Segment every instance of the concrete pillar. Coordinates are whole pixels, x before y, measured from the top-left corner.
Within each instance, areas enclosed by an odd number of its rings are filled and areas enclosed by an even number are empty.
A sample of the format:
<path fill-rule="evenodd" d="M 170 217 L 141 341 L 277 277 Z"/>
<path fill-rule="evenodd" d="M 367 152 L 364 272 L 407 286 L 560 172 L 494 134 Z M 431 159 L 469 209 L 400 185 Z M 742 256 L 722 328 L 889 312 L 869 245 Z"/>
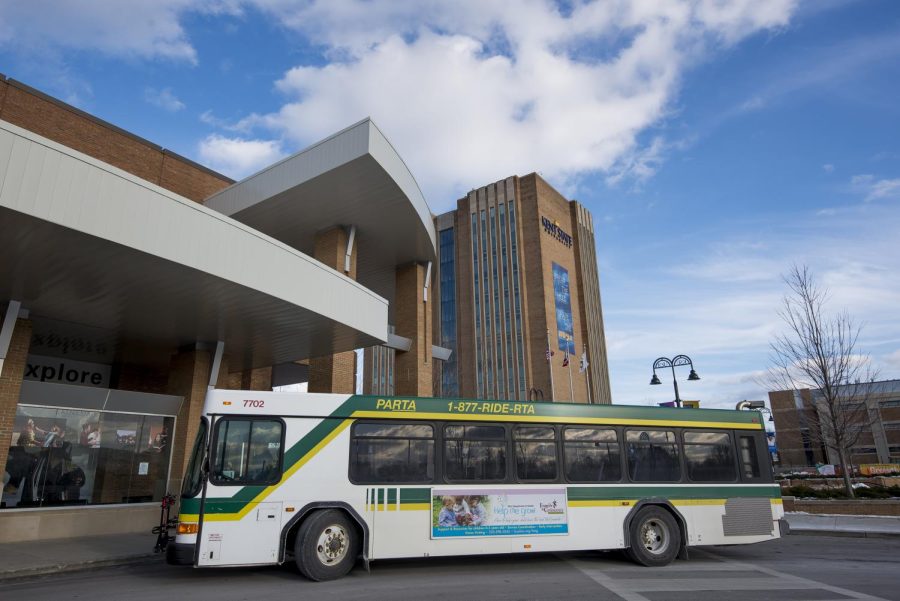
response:
<path fill-rule="evenodd" d="M 199 427 L 203 406 L 208 389 L 212 363 L 212 352 L 208 350 L 184 349 L 174 356 L 171 361 L 168 385 L 168 393 L 184 397 L 177 421 L 172 447 L 171 472 L 169 478 L 169 492 L 178 491 L 189 459 L 190 449 Z"/>
<path fill-rule="evenodd" d="M 13 431 L 16 410 L 20 397 L 21 385 L 25 371 L 26 361 L 29 351 L 32 332 L 32 324 L 30 320 L 22 319 L 17 319 L 13 332 L 6 358 L 3 363 L 2 372 L 0 376 L 0 475 L 5 469 L 6 461 Z M 4 317 L 0 313 L 0 323 Z"/>
<path fill-rule="evenodd" d="M 354 351 L 349 351 L 310 359 L 308 392 L 353 394 L 355 390 L 355 365 L 356 355 Z M 350 231 L 343 227 L 335 227 L 315 234 L 314 257 L 326 265 L 355 280 L 357 271 L 357 242 L 355 239 L 351 250 L 349 269 L 346 269 L 346 255 L 350 238 Z"/>
<path fill-rule="evenodd" d="M 395 308 L 395 330 L 397 335 L 410 339 L 412 343 L 409 352 L 396 352 L 394 381 L 395 383 L 394 394 L 398 396 L 433 396 L 432 366 L 433 362 L 431 355 L 432 337 L 432 316 L 423 295 L 427 267 L 418 263 L 397 268 L 396 279 Z"/>

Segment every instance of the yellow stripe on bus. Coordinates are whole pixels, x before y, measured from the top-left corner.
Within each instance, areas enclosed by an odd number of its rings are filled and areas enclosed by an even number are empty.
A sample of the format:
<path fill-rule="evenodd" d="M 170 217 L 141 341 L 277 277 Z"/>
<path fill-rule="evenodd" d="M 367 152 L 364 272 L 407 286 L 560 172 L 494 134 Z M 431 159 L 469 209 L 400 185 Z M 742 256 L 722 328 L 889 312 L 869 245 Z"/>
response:
<path fill-rule="evenodd" d="M 721 505 L 725 505 L 727 499 L 675 499 L 670 501 L 674 506 L 700 506 Z"/>
<path fill-rule="evenodd" d="M 758 430 L 762 428 L 761 424 L 751 423 L 710 422 L 698 421 L 639 419 L 578 417 L 560 417 L 512 414 L 503 415 L 447 413 L 413 412 L 405 412 L 401 414 L 381 411 L 354 411 L 351 417 L 358 418 L 395 419 L 426 419 L 469 421 L 501 421 L 572 424 L 583 424 L 686 427 L 754 430 Z"/>
<path fill-rule="evenodd" d="M 406 504 L 400 504 L 400 511 L 423 511 L 432 509 L 431 503 L 408 503 Z"/>
<path fill-rule="evenodd" d="M 568 503 L 569 507 L 627 507 L 632 505 L 637 502 L 634 500 L 570 500 Z"/>
<path fill-rule="evenodd" d="M 204 519 L 211 521 L 236 521 L 242 519 L 253 507 L 257 503 L 263 500 L 267 497 L 282 484 L 307 463 L 336 437 L 352 423 L 353 419 L 346 419 L 318 443 L 305 455 L 288 469 L 282 476 L 281 480 L 276 484 L 268 486 L 264 489 L 255 497 L 246 504 L 239 512 L 233 513 L 227 513 L 205 514 Z"/>

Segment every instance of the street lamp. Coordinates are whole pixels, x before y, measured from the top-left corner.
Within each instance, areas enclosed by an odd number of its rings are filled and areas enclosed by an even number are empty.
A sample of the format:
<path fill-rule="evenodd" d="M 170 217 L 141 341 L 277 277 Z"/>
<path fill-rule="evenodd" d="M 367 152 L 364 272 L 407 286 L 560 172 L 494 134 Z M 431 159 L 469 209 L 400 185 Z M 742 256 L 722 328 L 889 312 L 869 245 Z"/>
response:
<path fill-rule="evenodd" d="M 653 364 L 653 375 L 649 385 L 658 385 L 662 383 L 655 372 L 659 368 L 671 367 L 672 371 L 676 406 L 681 408 L 682 404 L 679 394 L 675 372 L 675 367 L 680 366 L 690 366 L 690 372 L 687 381 L 694 381 L 701 379 L 694 369 L 690 358 L 685 355 L 678 355 L 671 359 L 664 357 L 656 359 Z"/>

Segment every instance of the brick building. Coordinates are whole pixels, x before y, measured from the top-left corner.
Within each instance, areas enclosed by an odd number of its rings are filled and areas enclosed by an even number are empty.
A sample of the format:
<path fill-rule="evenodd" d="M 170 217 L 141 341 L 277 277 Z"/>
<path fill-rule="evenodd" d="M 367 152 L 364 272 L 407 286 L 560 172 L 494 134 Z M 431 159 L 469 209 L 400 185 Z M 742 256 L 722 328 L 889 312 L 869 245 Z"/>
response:
<path fill-rule="evenodd" d="M 431 215 L 415 180 L 379 129 L 368 118 L 237 183 L 230 179 L 16 81 L 0 77 L 0 378 L 0 473 L 4 478 L 0 509 L 0 542 L 148 530 L 158 518 L 158 503 L 165 491 L 178 492 L 187 457 L 184 449 L 197 430 L 204 397 L 210 387 L 261 390 L 306 380 L 312 392 L 354 392 L 355 349 L 388 342 L 389 331 L 408 343 L 396 359 L 406 377 L 396 386 L 400 395 L 429 395 L 432 378 L 431 332 L 426 326 L 427 266 L 435 260 L 435 234 Z"/>
<path fill-rule="evenodd" d="M 888 463 L 900 463 L 900 380 L 889 380 L 844 387 L 848 394 L 846 403 L 865 403 L 867 419 L 860 421 L 860 438 L 850 451 L 850 463 L 855 464 Z M 771 410 L 777 432 L 779 460 L 782 466 L 812 466 L 818 463 L 835 464 L 839 463 L 835 452 L 817 443 L 815 436 L 817 418 L 816 403 L 821 394 L 818 390 L 802 389 L 803 390 L 770 391 L 769 396 Z"/>
<path fill-rule="evenodd" d="M 431 320 L 435 344 L 452 352 L 448 360 L 434 364 L 434 396 L 473 398 L 521 399 L 611 403 L 593 223 L 590 213 L 579 202 L 566 199 L 535 173 L 521 177 L 511 177 L 472 191 L 457 203 L 457 209 L 434 218 L 438 239 L 437 272 L 433 278 Z M 394 376 L 402 377 L 402 368 L 391 361 L 395 348 L 367 349 L 364 391 L 391 394 Z M 587 358 L 587 370 L 579 369 L 582 355 Z M 548 348 L 554 353 L 548 363 L 546 355 Z M 569 366 L 563 366 L 568 352 Z"/>

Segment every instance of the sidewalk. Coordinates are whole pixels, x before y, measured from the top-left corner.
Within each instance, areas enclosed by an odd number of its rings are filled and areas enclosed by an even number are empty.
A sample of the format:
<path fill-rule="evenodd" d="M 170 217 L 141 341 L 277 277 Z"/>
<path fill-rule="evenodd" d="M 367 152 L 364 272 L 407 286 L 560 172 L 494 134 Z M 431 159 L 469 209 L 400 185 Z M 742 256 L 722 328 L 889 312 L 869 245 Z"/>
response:
<path fill-rule="evenodd" d="M 138 562 L 163 561 L 164 554 L 156 554 L 152 552 L 156 541 L 156 534 L 124 534 L 0 544 L 0 581 L 15 578 L 31 577 L 46 574 L 73 571 Z"/>
<path fill-rule="evenodd" d="M 791 534 L 805 534 L 835 536 L 868 537 L 887 537 L 900 536 L 900 517 L 812 514 L 797 512 L 788 512 L 784 514 L 790 526 Z"/>

